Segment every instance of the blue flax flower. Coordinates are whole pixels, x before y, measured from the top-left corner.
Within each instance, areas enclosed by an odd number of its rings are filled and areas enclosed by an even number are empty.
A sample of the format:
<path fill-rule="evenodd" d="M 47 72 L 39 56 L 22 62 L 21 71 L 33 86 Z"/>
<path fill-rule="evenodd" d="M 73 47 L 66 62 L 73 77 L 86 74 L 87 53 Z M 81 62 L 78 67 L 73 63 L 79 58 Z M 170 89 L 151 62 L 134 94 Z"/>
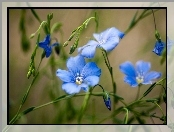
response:
<path fill-rule="evenodd" d="M 57 42 L 51 45 L 49 45 L 51 40 L 49 33 L 48 36 L 47 34 L 43 41 L 39 42 L 39 47 L 43 48 L 45 52 L 47 58 L 51 55 L 52 49 L 52 47 L 56 46 L 59 44 Z"/>
<path fill-rule="evenodd" d="M 153 52 L 157 54 L 159 56 L 161 56 L 163 51 L 165 47 L 165 43 L 160 40 L 161 41 L 156 41 L 155 46 L 153 50 Z"/>
<path fill-rule="evenodd" d="M 123 73 L 127 76 L 124 77 L 124 82 L 128 83 L 131 87 L 135 87 L 139 85 L 140 84 L 150 84 L 154 83 L 152 81 L 153 79 L 157 79 L 161 77 L 161 73 L 159 72 L 153 71 L 147 72 L 150 70 L 151 66 L 152 65 L 148 62 L 147 62 L 140 60 L 141 61 L 137 61 L 136 64 L 135 69 L 132 63 L 128 61 L 125 62 L 120 65 L 119 67 L 122 73 Z"/>
<path fill-rule="evenodd" d="M 87 44 L 82 47 L 79 47 L 78 49 L 78 53 L 82 52 L 81 53 L 81 55 L 82 55 L 87 58 L 93 58 L 95 54 L 96 49 L 97 47 L 101 47 L 108 52 L 108 51 L 112 51 L 118 44 L 119 43 L 119 39 L 122 39 L 124 35 L 125 34 L 114 27 L 111 28 L 107 29 L 104 31 L 100 33 L 99 34 L 95 33 L 93 35 L 96 40 L 97 41 L 91 40 L 87 43 Z"/>
<path fill-rule="evenodd" d="M 70 57 L 67 62 L 67 67 L 69 71 L 58 69 L 56 75 L 63 81 L 62 88 L 66 93 L 71 94 L 79 93 L 81 89 L 87 92 L 89 88 L 95 86 L 97 83 L 98 85 L 100 74 L 101 76 L 101 71 L 94 62 L 88 62 L 86 65 L 84 57 L 80 55 L 79 55 L 75 57 Z"/>

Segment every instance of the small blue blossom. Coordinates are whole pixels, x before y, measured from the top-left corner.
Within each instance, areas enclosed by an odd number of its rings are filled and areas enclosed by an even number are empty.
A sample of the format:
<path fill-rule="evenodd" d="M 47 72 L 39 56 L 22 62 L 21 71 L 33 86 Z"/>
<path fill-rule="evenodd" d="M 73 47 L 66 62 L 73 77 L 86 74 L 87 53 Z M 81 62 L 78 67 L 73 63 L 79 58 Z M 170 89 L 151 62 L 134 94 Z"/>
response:
<path fill-rule="evenodd" d="M 108 93 L 106 92 L 104 92 L 104 96 L 103 97 L 106 107 L 110 110 L 111 110 L 111 101 Z"/>
<path fill-rule="evenodd" d="M 79 93 L 81 89 L 87 92 L 89 89 L 89 87 L 92 87 L 98 84 L 100 75 L 101 75 L 101 69 L 97 67 L 97 65 L 93 62 L 89 62 L 86 64 L 84 57 L 80 55 L 79 55 L 75 57 L 70 57 L 67 62 L 67 65 L 68 71 L 64 70 L 58 69 L 56 75 L 63 81 L 62 88 L 66 93 L 70 94 L 74 94 Z"/>
<path fill-rule="evenodd" d="M 156 41 L 155 46 L 153 50 L 153 52 L 157 54 L 159 56 L 161 56 L 163 51 L 165 47 L 165 43 L 160 40 L 161 41 Z"/>
<path fill-rule="evenodd" d="M 168 55 L 171 51 L 172 47 L 174 47 L 174 40 L 173 42 L 170 38 L 169 40 L 169 37 L 167 37 L 167 53 Z"/>
<path fill-rule="evenodd" d="M 78 49 L 78 53 L 81 53 L 81 55 L 87 58 L 93 58 L 95 54 L 96 49 L 97 47 L 101 47 L 108 52 L 108 51 L 112 51 L 118 44 L 121 38 L 122 39 L 124 37 L 124 33 L 118 30 L 117 28 L 113 27 L 108 29 L 107 29 L 104 31 L 100 33 L 99 34 L 95 33 L 93 35 L 96 40 L 97 41 L 91 40 L 87 43 L 87 44 L 82 47 L 79 47 Z"/>
<path fill-rule="evenodd" d="M 39 42 L 39 47 L 43 48 L 45 52 L 47 58 L 51 55 L 52 49 L 52 47 L 56 46 L 59 44 L 57 42 L 51 45 L 49 45 L 51 40 L 49 33 L 48 36 L 47 34 L 43 41 Z"/>
<path fill-rule="evenodd" d="M 127 76 L 124 77 L 124 82 L 128 83 L 131 87 L 135 87 L 139 85 L 140 84 L 150 84 L 154 83 L 152 81 L 153 79 L 157 79 L 161 77 L 161 73 L 159 72 L 153 71 L 147 72 L 150 70 L 151 66 L 150 62 L 146 62 L 141 60 L 137 62 L 136 63 L 135 69 L 132 63 L 128 61 L 125 62 L 120 65 L 119 67 L 122 73 L 123 73 Z"/>

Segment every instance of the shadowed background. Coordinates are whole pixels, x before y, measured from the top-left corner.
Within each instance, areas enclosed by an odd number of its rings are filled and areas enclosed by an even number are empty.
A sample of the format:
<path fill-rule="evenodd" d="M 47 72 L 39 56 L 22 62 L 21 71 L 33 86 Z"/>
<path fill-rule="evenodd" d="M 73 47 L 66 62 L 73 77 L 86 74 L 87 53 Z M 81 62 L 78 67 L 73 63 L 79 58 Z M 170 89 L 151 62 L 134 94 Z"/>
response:
<path fill-rule="evenodd" d="M 162 66 L 160 63 L 161 58 L 152 52 L 155 42 L 154 31 L 155 33 L 153 18 L 152 14 L 140 21 L 120 42 L 118 46 L 109 54 L 109 59 L 113 68 L 114 78 L 117 84 L 117 95 L 123 97 L 126 103 L 131 102 L 136 98 L 137 88 L 133 88 L 123 82 L 124 75 L 119 70 L 119 65 L 126 61 L 131 61 L 134 65 L 138 60 L 142 60 L 151 62 L 151 70 L 162 72 L 162 77 L 166 77 L 166 67 L 165 62 Z M 22 50 L 21 33 L 19 29 L 19 24 L 22 10 L 16 9 L 11 9 L 9 13 L 9 102 L 9 120 L 15 115 L 20 104 L 22 98 L 28 87 L 31 82 L 31 78 L 27 79 L 27 74 L 29 66 L 30 58 L 35 46 L 37 37 L 29 40 L 30 43 L 27 51 Z M 40 9 L 36 11 L 41 19 L 42 20 L 46 20 L 47 13 L 53 13 L 53 18 L 51 21 L 51 25 L 56 22 L 63 23 L 60 31 L 53 34 L 51 37 L 56 37 L 59 41 L 61 45 L 68 39 L 72 31 L 84 22 L 88 18 L 94 15 L 94 11 L 96 11 L 99 17 L 99 22 L 98 33 L 110 27 L 115 27 L 124 32 L 128 27 L 133 17 L 137 10 L 135 9 L 106 9 L 102 10 L 82 9 L 77 10 L 63 9 Z M 59 68 L 66 69 L 66 60 L 61 59 L 60 55 L 64 53 L 60 52 L 59 56 L 54 49 L 51 58 L 45 58 L 42 63 L 40 69 L 40 74 L 35 84 L 32 88 L 25 104 L 22 109 L 22 111 L 32 106 L 37 106 L 45 103 L 65 94 L 61 87 L 61 81 L 56 76 L 56 70 Z M 22 118 L 16 123 L 23 124 L 68 124 L 77 123 L 78 113 L 83 102 L 83 97 L 76 97 L 69 100 L 65 100 L 45 107 L 32 112 L 26 115 L 27 116 Z M 97 123 L 111 114 L 111 112 L 105 106 L 102 97 L 97 97 L 91 96 L 87 109 L 83 117 L 82 122 L 84 124 L 88 124 Z M 108 92 L 112 92 L 112 87 L 109 72 L 103 60 L 101 52 L 98 48 L 97 50 L 96 57 L 90 61 L 97 61 L 98 66 L 102 69 L 102 74 L 99 82 Z M 33 33 L 37 30 L 40 24 L 33 16 L 30 10 L 26 10 L 25 15 L 25 24 L 26 34 L 28 38 Z M 157 28 L 164 42 L 166 39 L 166 10 L 160 10 L 155 13 Z M 93 37 L 92 35 L 95 31 L 95 22 L 91 20 L 88 26 L 80 36 L 79 47 L 85 44 Z M 146 97 L 157 97 L 161 91 L 161 87 L 157 87 Z M 43 49 L 39 48 L 36 56 L 37 60 L 35 62 L 37 67 Z M 73 44 L 73 39 L 66 48 L 65 46 L 65 51 L 68 55 L 70 46 Z M 141 95 L 146 91 L 149 85 L 141 87 Z M 112 120 L 109 119 L 101 123 L 106 124 L 112 124 Z M 124 113 L 117 115 L 117 118 L 122 120 L 124 117 Z M 42 29 L 40 40 L 42 40 L 45 36 L 44 32 Z M 158 116 L 162 115 L 158 108 L 155 111 Z M 154 119 L 156 124 L 160 124 L 162 123 L 159 119 Z M 161 103 L 162 108 L 166 113 L 166 105 Z M 54 66 L 50 65 L 50 60 L 55 60 Z M 151 120 L 146 119 L 146 124 L 152 124 Z M 78 55 L 76 50 L 72 55 L 73 56 Z M 97 88 L 93 92 L 101 91 L 101 89 Z M 118 103 L 116 108 L 123 104 Z M 136 119 L 135 121 L 131 123 L 137 123 Z M 139 10 L 140 13 L 143 10 Z"/>

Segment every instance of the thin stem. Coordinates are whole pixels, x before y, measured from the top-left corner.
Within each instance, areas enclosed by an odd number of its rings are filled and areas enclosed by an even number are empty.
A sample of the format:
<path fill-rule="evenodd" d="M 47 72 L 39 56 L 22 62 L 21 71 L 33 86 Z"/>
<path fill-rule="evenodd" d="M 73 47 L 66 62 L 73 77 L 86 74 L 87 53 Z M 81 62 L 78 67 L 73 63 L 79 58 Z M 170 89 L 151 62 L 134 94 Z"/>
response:
<path fill-rule="evenodd" d="M 32 111 L 36 110 L 49 105 L 55 103 L 56 103 L 62 100 L 68 99 L 73 97 L 84 96 L 87 94 L 85 93 L 81 93 L 83 94 L 79 94 L 73 95 L 75 94 L 71 95 L 68 95 L 63 98 L 57 99 L 52 101 L 39 106 L 35 107 Z M 103 92 L 98 92 L 94 93 L 90 93 L 90 95 L 97 96 L 103 96 Z M 16 118 L 16 120 L 13 120 L 15 121 L 11 124 L 14 124 L 17 120 L 21 119 L 19 118 L 17 118 L 18 117 L 19 117 L 19 113 L 18 115 Z M 118 100 L 120 101 L 124 104 L 127 105 L 124 103 L 123 102 L 122 100 Z M 113 94 L 109 94 L 113 96 L 115 95 Z M 21 117 L 24 115 L 20 115 Z M 27 115 L 29 113 L 28 111 Z"/>
<path fill-rule="evenodd" d="M 138 85 L 138 89 L 137 94 L 135 100 L 139 100 L 138 99 L 140 92 L 140 85 Z"/>
<path fill-rule="evenodd" d="M 113 89 L 113 93 L 116 94 L 116 82 L 114 82 L 113 73 L 112 67 L 111 67 L 108 56 L 107 57 L 107 52 L 103 49 L 102 48 L 102 53 L 104 57 L 105 62 L 108 68 L 111 78 Z M 115 106 L 116 100 L 117 99 L 113 98 L 113 103 L 114 101 L 113 106 L 114 111 L 115 110 Z"/>
<path fill-rule="evenodd" d="M 83 117 L 85 111 L 90 98 L 90 94 L 92 91 L 91 90 L 87 93 L 86 94 L 81 108 L 80 113 L 78 120 L 79 125 L 81 122 L 82 117 Z"/>
<path fill-rule="evenodd" d="M 151 9 L 152 11 L 153 16 L 154 20 L 155 31 L 156 30 L 157 30 L 156 26 L 155 17 L 153 9 Z"/>
<path fill-rule="evenodd" d="M 128 120 L 128 112 L 129 112 L 127 108 L 123 108 L 126 112 L 124 123 L 125 124 L 127 124 Z"/>
<path fill-rule="evenodd" d="M 20 111 L 26 100 L 29 94 L 30 90 L 33 85 L 35 81 L 38 76 L 38 73 L 40 72 L 38 72 L 40 65 L 42 61 L 42 59 L 41 59 L 36 71 L 37 74 L 35 75 L 31 83 L 28 88 L 26 93 L 24 95 L 22 101 L 16 114 L 14 117 L 15 118 L 11 118 L 13 119 L 8 123 L 10 124 L 14 124 L 14 122 L 16 122 L 18 116 Z"/>
<path fill-rule="evenodd" d="M 159 108 L 163 116 L 164 116 L 164 113 L 161 107 L 155 102 L 154 102 Z"/>

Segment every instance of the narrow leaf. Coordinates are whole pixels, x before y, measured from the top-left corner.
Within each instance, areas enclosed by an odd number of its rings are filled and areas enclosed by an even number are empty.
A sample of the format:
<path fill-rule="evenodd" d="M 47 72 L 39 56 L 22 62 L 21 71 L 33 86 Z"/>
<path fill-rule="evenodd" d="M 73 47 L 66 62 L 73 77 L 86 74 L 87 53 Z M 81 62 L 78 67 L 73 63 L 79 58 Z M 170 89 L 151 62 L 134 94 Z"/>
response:
<path fill-rule="evenodd" d="M 154 83 L 153 83 L 143 95 L 143 97 L 144 97 L 150 93 L 152 89 L 156 86 L 156 82 Z"/>

